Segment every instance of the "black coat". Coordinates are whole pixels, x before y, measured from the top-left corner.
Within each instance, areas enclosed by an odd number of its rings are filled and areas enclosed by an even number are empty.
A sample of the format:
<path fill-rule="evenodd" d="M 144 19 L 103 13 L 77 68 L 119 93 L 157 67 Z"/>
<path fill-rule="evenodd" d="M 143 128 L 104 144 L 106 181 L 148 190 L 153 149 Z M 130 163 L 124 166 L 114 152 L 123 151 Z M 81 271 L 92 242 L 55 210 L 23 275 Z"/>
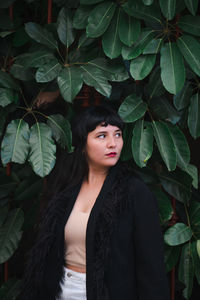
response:
<path fill-rule="evenodd" d="M 86 278 L 87 300 L 169 300 L 168 282 L 166 277 L 163 259 L 163 241 L 155 198 L 143 182 L 117 164 L 116 166 L 111 168 L 93 207 L 88 222 L 86 236 Z M 51 200 L 48 206 L 38 240 L 31 252 L 25 276 L 24 288 L 21 300 L 55 300 L 60 291 L 60 282 L 63 276 L 64 252 L 64 228 L 74 204 L 81 186 L 81 182 L 77 186 L 62 192 Z"/>

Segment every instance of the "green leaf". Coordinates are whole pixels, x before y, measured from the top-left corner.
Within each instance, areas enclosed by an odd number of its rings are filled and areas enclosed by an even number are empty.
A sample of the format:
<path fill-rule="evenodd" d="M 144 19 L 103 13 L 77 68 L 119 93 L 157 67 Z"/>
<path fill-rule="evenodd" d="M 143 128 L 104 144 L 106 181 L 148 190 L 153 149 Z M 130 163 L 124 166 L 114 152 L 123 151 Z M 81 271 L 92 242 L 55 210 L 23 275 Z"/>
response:
<path fill-rule="evenodd" d="M 10 193 L 12 193 L 18 183 L 15 179 L 10 176 L 7 176 L 5 172 L 5 167 L 3 170 L 4 171 L 3 173 L 0 168 L 0 172 L 1 170 L 0 175 L 0 199 L 4 198 L 8 196 L 9 196 Z"/>
<path fill-rule="evenodd" d="M 10 73 L 17 79 L 24 81 L 34 80 L 34 73 L 32 69 L 30 68 L 25 68 L 23 65 L 16 61 L 11 67 L 10 69 Z"/>
<path fill-rule="evenodd" d="M 27 157 L 29 149 L 29 127 L 27 123 L 21 119 L 17 119 L 12 121 L 8 125 L 3 139 L 1 149 L 1 154 L 2 162 L 5 166 L 8 162 L 14 162 L 22 164 L 24 163 Z"/>
<path fill-rule="evenodd" d="M 103 1 L 105 0 L 80 0 L 80 4 L 82 4 L 89 5 L 98 3 Z"/>
<path fill-rule="evenodd" d="M 154 0 L 143 0 L 143 3 L 146 5 L 151 5 L 152 4 Z"/>
<path fill-rule="evenodd" d="M 149 94 L 149 98 L 158 97 L 164 94 L 166 91 L 161 80 L 160 72 L 160 68 L 159 67 L 155 67 L 151 73 L 150 73 L 149 77 L 149 81 L 147 85 L 147 93 Z"/>
<path fill-rule="evenodd" d="M 61 72 L 60 72 L 57 81 L 58 79 L 58 83 L 60 90 L 60 91 L 64 99 L 68 102 L 72 103 L 73 100 L 77 94 L 78 94 L 82 87 L 83 81 L 81 76 L 81 72 L 80 68 L 75 67 L 71 66 L 73 67 L 69 67 L 63 68 Z"/>
<path fill-rule="evenodd" d="M 170 246 L 169 246 L 165 244 L 165 255 L 164 259 L 166 268 L 166 271 L 167 273 L 172 270 L 173 267 L 176 266 L 177 263 L 179 258 L 180 254 L 181 247 L 179 246 L 174 247 Z"/>
<path fill-rule="evenodd" d="M 192 178 L 193 179 L 192 184 L 194 188 L 198 189 L 198 170 L 196 166 L 191 164 L 188 164 L 183 170 L 189 174 Z"/>
<path fill-rule="evenodd" d="M 10 212 L 6 221 L 2 227 L 0 229 L 0 264 L 1 264 L 8 260 L 13 254 L 17 248 L 22 235 L 21 228 L 23 224 L 24 220 L 23 210 L 19 209 L 15 209 Z"/>
<path fill-rule="evenodd" d="M 81 5 L 76 9 L 73 19 L 73 27 L 77 29 L 82 29 L 86 28 L 87 24 L 88 18 L 92 9 L 93 9 L 93 6 L 89 6 Z"/>
<path fill-rule="evenodd" d="M 15 300 L 18 296 L 20 294 L 21 288 L 22 283 L 21 280 L 15 279 L 16 278 L 11 278 L 3 284 L 2 285 L 0 288 L 0 299 L 7 300 Z"/>
<path fill-rule="evenodd" d="M 187 81 L 183 88 L 182 88 L 180 92 L 175 95 L 174 95 L 173 99 L 173 103 L 177 110 L 181 110 L 189 105 L 193 90 L 190 82 L 188 81 Z"/>
<path fill-rule="evenodd" d="M 30 148 L 29 162 L 30 162 L 33 169 L 36 174 L 42 177 L 48 175 L 53 168 L 55 164 L 55 159 L 56 147 L 52 138 L 52 133 L 50 128 L 45 124 L 36 122 L 31 128 L 30 131 Z"/>
<path fill-rule="evenodd" d="M 178 38 L 177 43 L 178 46 L 180 51 L 184 57 L 191 69 L 199 76 L 200 76 L 200 44 L 194 37 L 187 35 L 182 35 L 182 36 Z"/>
<path fill-rule="evenodd" d="M 77 48 L 85 47 L 90 46 L 93 42 L 94 44 L 95 39 L 91 38 L 88 38 L 86 34 L 86 32 L 83 32 L 79 39 L 78 43 L 78 47 Z"/>
<path fill-rule="evenodd" d="M 153 39 L 147 44 L 142 53 L 145 54 L 156 54 L 160 52 L 161 47 L 163 43 L 163 39 L 162 38 L 160 39 Z"/>
<path fill-rule="evenodd" d="M 196 201 L 192 200 L 190 203 L 189 210 L 189 215 L 192 231 L 194 232 L 195 238 L 200 239 L 200 203 Z"/>
<path fill-rule="evenodd" d="M 159 176 L 162 186 L 166 192 L 176 199 L 177 200 L 183 203 L 188 203 L 189 200 L 191 196 L 191 183 L 192 181 L 190 176 L 186 173 L 178 169 L 177 170 L 169 174 L 170 173 L 164 172 L 160 173 Z"/>
<path fill-rule="evenodd" d="M 0 86 L 7 88 L 17 90 L 15 91 L 19 91 L 19 87 L 18 85 L 12 77 L 7 73 L 1 70 L 0 71 Z"/>
<path fill-rule="evenodd" d="M 200 16 L 196 16 L 186 15 L 187 16 L 182 16 L 178 22 L 178 24 L 179 28 L 180 28 L 187 33 L 198 36 L 200 36 Z"/>
<path fill-rule="evenodd" d="M 177 223 L 168 229 L 166 231 L 164 235 L 164 239 L 167 244 L 171 246 L 176 246 L 184 243 L 191 239 L 192 235 L 192 231 L 190 227 L 187 226 L 183 223 Z"/>
<path fill-rule="evenodd" d="M 95 67 L 91 65 L 83 65 L 85 66 L 81 66 L 81 68 L 83 72 L 82 74 L 84 82 L 88 85 L 93 87 L 101 94 L 107 97 L 109 97 L 111 93 L 111 86 L 108 82 L 103 73 L 102 70 L 98 69 Z"/>
<path fill-rule="evenodd" d="M 48 119 L 47 124 L 51 127 L 54 139 L 60 144 L 62 148 L 68 147 L 67 148 L 69 153 L 70 152 L 72 151 L 72 137 L 70 124 L 67 119 L 62 116 L 63 115 L 55 114 L 57 115 L 52 115 L 48 116 Z"/>
<path fill-rule="evenodd" d="M 170 220 L 172 216 L 173 212 L 173 210 L 170 199 L 167 196 L 162 190 L 163 189 L 156 187 L 154 187 L 150 190 L 155 194 L 158 204 L 159 212 L 161 224 L 163 224 Z"/>
<path fill-rule="evenodd" d="M 68 47 L 74 42 L 75 36 L 75 31 L 73 27 L 73 21 L 72 12 L 71 10 L 64 7 L 63 7 L 59 13 L 57 23 L 57 31 L 61 42 Z"/>
<path fill-rule="evenodd" d="M 121 60 L 107 60 L 104 58 L 97 58 L 93 60 L 88 62 L 88 65 L 91 65 L 103 71 L 107 79 L 113 81 L 123 81 L 129 78 L 129 76 L 124 64 L 123 64 Z"/>
<path fill-rule="evenodd" d="M 38 24 L 31 22 L 29 22 L 25 24 L 25 29 L 28 35 L 33 39 L 39 43 L 40 43 L 46 46 L 51 49 L 57 49 L 58 47 L 57 42 L 53 36 L 53 34 L 49 31 L 47 29 L 43 28 Z"/>
<path fill-rule="evenodd" d="M 51 60 L 46 64 L 39 67 L 35 75 L 36 81 L 39 82 L 47 82 L 51 81 L 57 77 L 62 67 L 60 63 L 59 63 L 57 59 L 52 59 L 54 60 Z"/>
<path fill-rule="evenodd" d="M 198 6 L 198 0 L 185 0 L 185 3 L 189 11 L 194 15 L 196 14 Z"/>
<path fill-rule="evenodd" d="M 156 59 L 156 55 L 142 55 L 132 60 L 130 66 L 130 72 L 132 77 L 136 80 L 141 80 L 145 78 L 151 71 L 155 64 Z"/>
<path fill-rule="evenodd" d="M 197 240 L 197 252 L 200 259 L 200 240 Z"/>
<path fill-rule="evenodd" d="M 117 57 L 121 54 L 122 44 L 120 40 L 118 30 L 119 32 L 119 22 L 121 9 L 120 8 L 114 16 L 112 21 L 107 30 L 103 35 L 102 40 L 102 44 L 104 52 L 108 57 L 112 59 Z"/>
<path fill-rule="evenodd" d="M 27 53 L 17 56 L 14 64 L 17 63 L 21 65 L 26 68 L 28 67 L 32 67 L 36 68 L 47 63 L 51 60 L 55 58 L 52 51 L 46 50 L 39 50 L 31 53 Z"/>
<path fill-rule="evenodd" d="M 185 136 L 181 130 L 176 126 L 171 126 L 173 125 L 169 126 L 168 126 L 170 133 L 171 136 L 174 144 L 177 157 L 177 165 L 183 169 L 187 168 L 188 163 L 189 165 L 190 157 L 190 150 L 188 145 L 187 140 Z"/>
<path fill-rule="evenodd" d="M 176 154 L 174 144 L 172 139 L 168 128 L 166 124 L 161 122 L 156 121 L 158 122 L 153 121 L 152 124 L 153 126 L 154 134 L 158 148 L 162 158 L 166 165 L 169 171 L 175 170 L 177 161 Z"/>
<path fill-rule="evenodd" d="M 189 108 L 188 120 L 188 124 L 189 130 L 194 139 L 198 138 L 200 135 L 200 103 L 199 94 L 197 93 L 191 97 L 191 100 Z"/>
<path fill-rule="evenodd" d="M 144 29 L 139 38 L 132 47 L 124 46 L 123 45 L 122 52 L 122 57 L 126 60 L 134 59 L 135 58 L 139 56 L 143 51 L 148 43 L 153 39 L 155 35 L 155 31 L 153 30 L 148 30 Z"/>
<path fill-rule="evenodd" d="M 163 14 L 166 18 L 167 20 L 171 20 L 173 19 L 175 15 L 176 5 L 176 0 L 159 0 L 160 7 Z"/>
<path fill-rule="evenodd" d="M 116 4 L 112 2 L 105 1 L 105 2 L 99 4 L 95 6 L 95 7 L 92 11 L 88 19 L 88 24 L 86 28 L 87 36 L 95 38 L 101 36 L 106 30 L 108 27 L 111 21 L 114 14 L 116 8 Z"/>
<path fill-rule="evenodd" d="M 125 98 L 125 99 L 120 106 L 118 112 L 121 118 L 126 122 L 133 122 L 141 118 L 145 113 L 147 109 L 147 106 L 145 102 L 143 102 L 142 98 L 138 97 L 136 94 L 132 94 Z"/>
<path fill-rule="evenodd" d="M 193 284 L 194 270 L 194 264 L 191 253 L 191 247 L 190 243 L 187 243 L 187 244 L 183 246 L 180 261 L 178 271 L 178 277 L 181 282 L 185 285 L 185 289 L 183 291 L 183 295 L 185 299 L 189 299 L 192 293 Z"/>
<path fill-rule="evenodd" d="M 198 254 L 198 244 L 199 240 L 192 242 L 191 245 L 191 255 L 193 260 L 194 266 L 194 271 L 198 282 L 200 285 L 200 271 L 199 273 L 200 267 L 200 258 Z"/>
<path fill-rule="evenodd" d="M 157 23 L 161 24 L 161 17 L 160 12 L 157 5 L 153 5 L 149 6 L 143 5 L 140 1 L 134 0 L 129 3 L 125 3 L 123 6 L 124 9 L 127 14 L 132 16 L 136 18 L 142 19 L 148 22 Z"/>
<path fill-rule="evenodd" d="M 8 204 L 6 205 L 2 206 L 4 207 L 1 206 L 0 213 L 0 228 L 2 226 L 6 219 L 8 214 L 9 208 Z"/>
<path fill-rule="evenodd" d="M 185 69 L 182 56 L 176 44 L 177 43 L 173 43 L 169 42 L 169 43 L 162 47 L 161 50 L 161 76 L 163 84 L 167 91 L 173 94 L 175 94 L 181 90 L 184 84 L 185 80 Z"/>
<path fill-rule="evenodd" d="M 122 11 L 121 12 L 120 16 L 119 29 L 119 35 L 120 39 L 125 45 L 129 46 L 129 47 L 133 45 L 134 42 L 138 39 L 140 35 L 141 29 L 140 21 L 128 15 Z"/>
<path fill-rule="evenodd" d="M 180 119 L 180 115 L 176 110 L 170 103 L 168 99 L 164 96 L 160 96 L 162 97 L 155 97 L 149 100 L 149 107 L 150 109 L 157 118 L 160 119 L 164 120 L 173 124 L 176 124 Z"/>
<path fill-rule="evenodd" d="M 12 90 L 5 88 L 0 88 L 0 106 L 4 107 L 8 105 L 13 102 L 16 102 L 16 96 L 15 92 L 14 94 Z"/>
<path fill-rule="evenodd" d="M 147 163 L 147 162 L 151 156 L 153 151 L 153 131 L 151 126 L 150 123 L 144 122 L 145 121 L 141 119 L 137 121 L 133 130 L 132 145 L 132 152 L 134 159 L 136 163 L 139 167 L 145 167 Z"/>

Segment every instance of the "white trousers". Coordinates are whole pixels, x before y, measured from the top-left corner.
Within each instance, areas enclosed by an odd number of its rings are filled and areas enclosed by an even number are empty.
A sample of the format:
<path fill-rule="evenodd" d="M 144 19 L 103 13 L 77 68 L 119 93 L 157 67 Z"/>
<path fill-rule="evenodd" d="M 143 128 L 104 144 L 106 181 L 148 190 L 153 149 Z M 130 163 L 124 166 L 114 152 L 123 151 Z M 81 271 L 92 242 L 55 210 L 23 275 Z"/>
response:
<path fill-rule="evenodd" d="M 86 275 L 87 274 L 83 273 L 76 272 L 65 267 L 64 268 L 64 278 L 63 283 L 60 283 L 62 290 L 61 294 L 59 296 L 56 300 L 86 300 Z"/>

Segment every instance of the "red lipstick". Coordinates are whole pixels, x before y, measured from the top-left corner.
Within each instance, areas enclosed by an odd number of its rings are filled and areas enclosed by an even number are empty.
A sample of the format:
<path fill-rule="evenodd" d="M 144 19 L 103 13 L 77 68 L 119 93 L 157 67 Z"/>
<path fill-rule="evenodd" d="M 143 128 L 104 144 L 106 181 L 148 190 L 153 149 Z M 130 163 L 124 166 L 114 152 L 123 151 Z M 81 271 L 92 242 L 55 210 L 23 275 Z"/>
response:
<path fill-rule="evenodd" d="M 110 157 L 114 157 L 118 154 L 115 152 L 111 152 L 107 154 L 106 155 L 106 156 Z"/>

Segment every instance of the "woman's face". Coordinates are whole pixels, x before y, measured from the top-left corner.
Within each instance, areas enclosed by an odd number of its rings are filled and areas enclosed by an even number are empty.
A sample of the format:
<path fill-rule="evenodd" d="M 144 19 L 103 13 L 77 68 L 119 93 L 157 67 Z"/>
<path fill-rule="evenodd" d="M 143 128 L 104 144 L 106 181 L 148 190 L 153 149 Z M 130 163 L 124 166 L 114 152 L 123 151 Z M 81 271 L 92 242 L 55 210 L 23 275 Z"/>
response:
<path fill-rule="evenodd" d="M 102 168 L 107 168 L 112 166 L 116 164 L 120 156 L 123 145 L 122 131 L 116 126 L 110 125 L 105 126 L 100 124 L 92 131 L 88 133 L 86 145 L 85 149 L 89 167 Z"/>

